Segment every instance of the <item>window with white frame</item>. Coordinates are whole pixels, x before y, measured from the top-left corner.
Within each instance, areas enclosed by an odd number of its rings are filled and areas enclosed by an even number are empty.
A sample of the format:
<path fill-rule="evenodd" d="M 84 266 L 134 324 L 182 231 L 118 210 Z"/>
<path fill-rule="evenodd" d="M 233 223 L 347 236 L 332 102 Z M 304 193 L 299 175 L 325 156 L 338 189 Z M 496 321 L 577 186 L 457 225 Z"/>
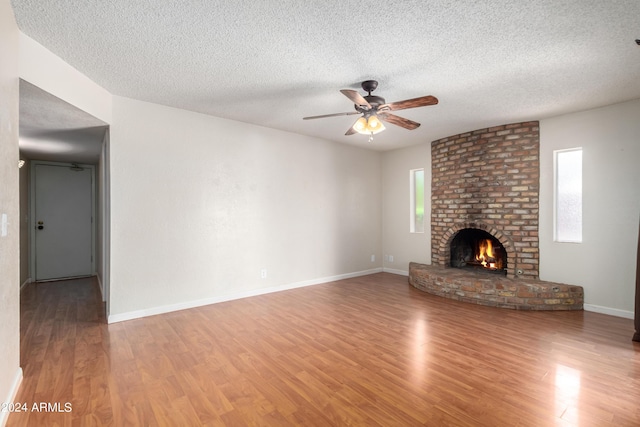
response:
<path fill-rule="evenodd" d="M 410 172 L 410 233 L 424 233 L 424 169 L 412 169 Z"/>
<path fill-rule="evenodd" d="M 557 242 L 570 242 L 577 243 L 582 242 L 582 148 L 575 148 L 571 149 L 554 151 L 554 240 Z"/>

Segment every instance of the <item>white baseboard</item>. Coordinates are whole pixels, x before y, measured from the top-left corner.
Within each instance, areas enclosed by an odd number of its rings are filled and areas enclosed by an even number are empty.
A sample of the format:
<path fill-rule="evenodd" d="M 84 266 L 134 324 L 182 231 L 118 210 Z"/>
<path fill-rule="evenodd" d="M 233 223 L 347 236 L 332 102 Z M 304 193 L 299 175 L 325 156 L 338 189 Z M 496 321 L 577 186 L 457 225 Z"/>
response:
<path fill-rule="evenodd" d="M 20 285 L 20 290 L 21 292 L 23 288 L 29 284 L 33 282 L 34 281 L 30 278 L 27 278 L 24 283 L 22 283 L 21 287 Z"/>
<path fill-rule="evenodd" d="M 584 304 L 583 307 L 585 311 L 594 312 L 623 318 L 634 319 L 634 312 L 630 311 L 617 309 L 601 306 L 590 304 Z"/>
<path fill-rule="evenodd" d="M 94 275 L 96 278 L 98 282 L 99 288 L 101 294 L 101 298 L 102 302 L 106 302 L 106 300 L 103 285 L 101 281 L 100 276 L 99 274 L 95 273 Z"/>
<path fill-rule="evenodd" d="M 231 294 L 163 306 L 117 314 L 109 315 L 107 320 L 109 324 L 119 322 L 160 314 L 187 309 L 218 303 L 228 301 L 282 291 L 303 287 L 321 284 L 350 278 L 368 275 L 382 272 L 382 267 L 368 270 L 315 279 L 277 286 L 252 290 Z"/>
<path fill-rule="evenodd" d="M 11 403 L 15 402 L 15 398 L 17 394 L 23 378 L 23 370 L 19 366 L 14 376 L 14 379 L 6 399 L 1 402 L 4 403 Z M 0 427 L 4 427 L 7 423 L 10 412 L 6 411 L 0 411 Z"/>
<path fill-rule="evenodd" d="M 383 271 L 386 272 L 398 275 L 407 276 L 409 275 L 409 272 L 404 270 L 400 270 L 388 268 L 384 267 L 386 268 L 383 268 Z"/>

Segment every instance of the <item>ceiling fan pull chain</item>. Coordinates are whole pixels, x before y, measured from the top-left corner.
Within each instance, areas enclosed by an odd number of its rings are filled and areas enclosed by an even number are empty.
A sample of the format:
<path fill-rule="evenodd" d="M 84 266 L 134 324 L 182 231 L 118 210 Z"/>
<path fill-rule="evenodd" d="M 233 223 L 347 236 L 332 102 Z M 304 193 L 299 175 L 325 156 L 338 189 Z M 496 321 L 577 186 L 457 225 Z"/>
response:
<path fill-rule="evenodd" d="M 369 141 L 369 143 L 373 142 L 373 132 L 372 132 L 369 137 L 368 143 Z"/>

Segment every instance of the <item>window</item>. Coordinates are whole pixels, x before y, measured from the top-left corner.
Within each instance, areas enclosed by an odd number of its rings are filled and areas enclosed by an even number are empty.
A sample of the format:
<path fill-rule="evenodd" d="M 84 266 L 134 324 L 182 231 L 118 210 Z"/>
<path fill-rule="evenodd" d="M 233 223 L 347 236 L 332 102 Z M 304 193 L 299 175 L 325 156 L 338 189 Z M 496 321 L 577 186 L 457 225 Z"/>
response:
<path fill-rule="evenodd" d="M 562 150 L 554 151 L 554 187 L 555 191 L 554 198 L 555 211 L 554 220 L 554 240 L 558 242 L 582 242 L 582 148 L 576 148 L 574 149 Z"/>
<path fill-rule="evenodd" d="M 415 233 L 424 233 L 424 169 L 414 169 L 410 171 L 410 232 Z"/>

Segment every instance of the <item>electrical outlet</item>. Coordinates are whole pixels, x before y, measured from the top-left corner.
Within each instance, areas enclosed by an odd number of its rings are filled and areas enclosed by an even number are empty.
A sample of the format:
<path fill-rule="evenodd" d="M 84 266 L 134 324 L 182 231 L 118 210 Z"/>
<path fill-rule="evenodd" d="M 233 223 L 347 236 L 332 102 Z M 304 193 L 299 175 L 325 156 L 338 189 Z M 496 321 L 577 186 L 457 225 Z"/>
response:
<path fill-rule="evenodd" d="M 389 255 L 389 262 L 394 262 L 394 257 L 393 255 Z"/>
<path fill-rule="evenodd" d="M 267 269 L 261 269 L 260 274 L 261 278 L 263 279 L 267 278 Z"/>
<path fill-rule="evenodd" d="M 371 257 L 371 262 L 375 262 L 375 254 L 372 254 Z"/>

